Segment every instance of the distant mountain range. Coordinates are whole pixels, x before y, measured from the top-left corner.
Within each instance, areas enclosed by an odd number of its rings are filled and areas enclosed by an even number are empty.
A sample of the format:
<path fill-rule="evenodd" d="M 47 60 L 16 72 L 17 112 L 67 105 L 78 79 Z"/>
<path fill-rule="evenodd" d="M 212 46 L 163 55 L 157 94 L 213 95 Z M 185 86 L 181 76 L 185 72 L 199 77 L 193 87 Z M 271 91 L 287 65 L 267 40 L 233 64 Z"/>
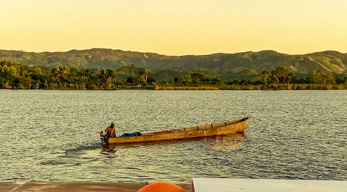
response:
<path fill-rule="evenodd" d="M 280 66 L 287 66 L 293 69 L 293 70 L 298 77 L 307 76 L 313 71 L 331 72 L 340 76 L 347 76 L 347 54 L 334 51 L 326 51 L 300 55 L 292 55 L 284 54 L 273 51 L 247 52 L 230 54 L 222 53 L 207 55 L 166 56 L 154 53 L 125 51 L 108 49 L 88 49 L 86 50 L 73 50 L 65 52 L 42 52 L 40 53 L 8 50 L 0 50 L 0 60 L 8 60 L 17 61 L 22 64 L 27 65 L 35 65 L 49 67 L 64 65 L 79 68 L 103 68 L 116 69 L 120 75 L 124 76 L 133 74 L 141 68 L 149 69 L 150 73 L 154 78 L 171 80 L 176 76 L 184 74 L 188 72 L 198 72 L 210 76 L 217 76 L 223 80 L 232 80 L 239 79 L 254 80 L 260 77 L 262 71 L 266 69 L 270 70 Z"/>

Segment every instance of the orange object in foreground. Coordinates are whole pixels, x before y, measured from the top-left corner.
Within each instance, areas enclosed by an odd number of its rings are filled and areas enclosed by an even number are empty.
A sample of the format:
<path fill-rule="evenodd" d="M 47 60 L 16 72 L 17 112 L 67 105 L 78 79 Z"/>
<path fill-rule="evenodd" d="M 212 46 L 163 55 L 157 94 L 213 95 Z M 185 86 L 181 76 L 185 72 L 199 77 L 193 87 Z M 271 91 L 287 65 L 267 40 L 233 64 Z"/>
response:
<path fill-rule="evenodd" d="M 167 182 L 156 182 L 145 186 L 138 191 L 139 192 L 186 192 L 185 190 L 178 186 L 174 184 Z"/>

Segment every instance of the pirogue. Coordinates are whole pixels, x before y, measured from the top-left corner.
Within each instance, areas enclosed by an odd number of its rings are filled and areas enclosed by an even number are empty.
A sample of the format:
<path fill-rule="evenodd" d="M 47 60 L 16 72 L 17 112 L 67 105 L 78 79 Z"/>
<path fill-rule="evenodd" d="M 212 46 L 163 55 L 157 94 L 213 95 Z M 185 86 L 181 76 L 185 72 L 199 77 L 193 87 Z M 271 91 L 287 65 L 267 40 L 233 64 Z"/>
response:
<path fill-rule="evenodd" d="M 219 123 L 215 123 L 190 127 L 186 128 L 159 131 L 157 132 L 152 132 L 144 133 L 139 136 L 117 137 L 111 137 L 109 138 L 103 135 L 100 136 L 103 145 L 114 144 L 138 143 L 156 141 L 160 141 L 175 140 L 195 138 L 203 137 L 207 137 L 219 135 L 224 135 L 236 133 L 243 133 L 251 117 L 247 117 L 240 120 L 228 121 Z"/>

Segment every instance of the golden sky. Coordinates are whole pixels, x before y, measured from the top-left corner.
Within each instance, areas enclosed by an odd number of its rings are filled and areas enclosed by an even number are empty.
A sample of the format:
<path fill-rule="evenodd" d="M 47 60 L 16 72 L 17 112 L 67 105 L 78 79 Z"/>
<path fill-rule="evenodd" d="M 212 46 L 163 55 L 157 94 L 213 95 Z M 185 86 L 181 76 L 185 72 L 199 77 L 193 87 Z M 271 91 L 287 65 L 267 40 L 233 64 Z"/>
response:
<path fill-rule="evenodd" d="M 273 50 L 291 54 L 312 52 L 326 50 L 336 50 L 342 52 L 347 52 L 347 0 L 342 0 L 0 0 L 0 49 L 22 50 L 39 52 L 44 51 L 65 51 L 73 49 L 104 48 L 151 52 L 172 55 L 199 54 L 208 54 L 220 52 L 230 53 L 235 52 L 267 50 Z"/>

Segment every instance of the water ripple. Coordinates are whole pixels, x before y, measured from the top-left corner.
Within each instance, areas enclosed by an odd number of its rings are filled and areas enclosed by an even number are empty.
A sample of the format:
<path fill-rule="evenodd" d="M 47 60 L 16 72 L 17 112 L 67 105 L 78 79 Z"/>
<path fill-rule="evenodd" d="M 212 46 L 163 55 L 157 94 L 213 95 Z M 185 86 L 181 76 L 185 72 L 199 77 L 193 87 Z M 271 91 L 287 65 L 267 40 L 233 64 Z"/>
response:
<path fill-rule="evenodd" d="M 282 179 L 324 179 L 347 180 L 347 143 L 347 91 L 170 91 L 22 91 L 0 90 L 0 139 L 2 143 L 0 147 L 0 181 L 26 181 L 30 180 L 79 181 L 149 182 L 159 180 L 178 182 L 190 182 L 193 177 L 261 178 Z M 246 130 L 247 135 L 234 138 L 208 138 L 187 141 L 156 143 L 141 145 L 129 145 L 117 146 L 113 150 L 100 147 L 98 133 L 112 121 L 116 122 L 118 134 L 136 131 L 155 131 L 185 127 L 193 125 L 243 118 L 250 115 L 252 119 Z M 226 146 L 218 146 L 221 139 L 225 140 Z"/>

